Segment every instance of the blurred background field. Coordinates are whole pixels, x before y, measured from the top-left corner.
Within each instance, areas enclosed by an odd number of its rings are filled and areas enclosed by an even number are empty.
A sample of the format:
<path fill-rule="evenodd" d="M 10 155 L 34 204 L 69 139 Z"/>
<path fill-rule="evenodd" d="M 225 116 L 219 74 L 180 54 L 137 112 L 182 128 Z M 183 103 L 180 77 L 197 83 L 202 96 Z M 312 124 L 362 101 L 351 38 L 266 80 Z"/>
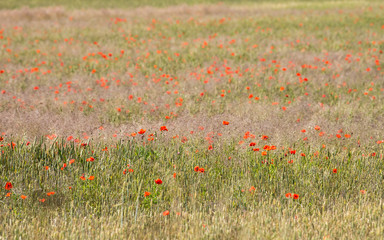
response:
<path fill-rule="evenodd" d="M 146 6 L 157 7 L 163 7 L 179 5 L 217 4 L 234 5 L 268 5 L 276 7 L 285 7 L 295 5 L 307 6 L 304 4 L 326 5 L 338 3 L 346 6 L 357 4 L 377 2 L 382 2 L 379 0 L 337 0 L 327 1 L 305 0 L 286 1 L 284 0 L 238 0 L 234 1 L 228 0 L 190 0 L 186 1 L 176 0 L 166 0 L 162 1 L 158 0 L 115 0 L 106 1 L 102 0 L 57 0 L 53 1 L 45 0 L 2 0 L 0 3 L 0 9 L 13 9 L 25 7 L 32 7 L 30 8 L 40 7 L 61 6 L 70 9 L 88 9 L 92 8 L 101 9 L 105 8 L 128 9 Z"/>
<path fill-rule="evenodd" d="M 181 1 L 45 1 L 18 1 L 0 0 L 0 239 L 276 239 L 381 239 L 384 233 L 383 205 L 384 195 L 384 107 L 383 50 L 384 38 L 384 5 L 382 1 Z"/>

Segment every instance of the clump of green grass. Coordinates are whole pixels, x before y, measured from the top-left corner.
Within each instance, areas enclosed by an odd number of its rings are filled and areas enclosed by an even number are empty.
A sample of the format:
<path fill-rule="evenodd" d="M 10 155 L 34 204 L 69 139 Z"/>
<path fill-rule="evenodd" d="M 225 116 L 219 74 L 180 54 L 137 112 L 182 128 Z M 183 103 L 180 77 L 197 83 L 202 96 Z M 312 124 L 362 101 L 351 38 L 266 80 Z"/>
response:
<path fill-rule="evenodd" d="M 65 237 L 82 235 L 71 225 L 83 219 L 100 224 L 102 234 L 123 233 L 133 238 L 150 237 L 156 228 L 163 237 L 170 233 L 183 238 L 188 236 L 178 231 L 190 228 L 196 236 L 235 236 L 250 237 L 254 234 L 261 237 L 271 234 L 277 237 L 301 236 L 312 237 L 322 237 L 328 234 L 332 237 L 340 233 L 340 229 L 323 229 L 308 222 L 299 227 L 294 222 L 325 218 L 345 224 L 351 224 L 343 216 L 353 210 L 355 215 L 365 211 L 372 212 L 364 220 L 357 218 L 351 221 L 360 226 L 349 233 L 342 233 L 344 237 L 378 236 L 376 232 L 367 230 L 367 222 L 381 216 L 376 209 L 382 204 L 376 201 L 383 195 L 382 182 L 383 161 L 380 150 L 376 149 L 376 155 L 362 157 L 362 151 L 351 150 L 333 151 L 328 148 L 312 148 L 302 144 L 295 146 L 295 153 L 287 148 L 267 151 L 267 156 L 253 151 L 251 147 L 243 149 L 236 143 L 224 142 L 220 147 L 209 150 L 193 141 L 181 144 L 176 140 L 167 140 L 164 135 L 143 146 L 143 140 L 139 137 L 109 145 L 91 141 L 85 146 L 61 141 L 49 142 L 38 140 L 26 146 L 24 142 L 17 142 L 15 147 L 3 147 L 1 162 L 2 182 L 12 181 L 13 189 L 2 192 L 2 223 L 5 227 L 2 237 L 31 237 L 30 232 L 19 231 L 32 225 L 36 226 L 50 238 L 55 231 Z M 255 234 L 249 225 L 274 220 L 277 215 L 281 216 L 280 223 L 283 227 Z M 233 225 L 223 233 L 224 224 L 232 224 L 245 219 L 252 222 Z M 270 209 L 262 215 L 264 220 L 253 214 L 261 209 Z M 7 224 L 10 219 L 20 219 L 16 225 Z M 286 193 L 297 194 L 297 199 L 286 197 Z M 165 210 L 171 211 L 169 216 L 161 216 Z M 343 211 L 341 216 L 329 213 Z M 161 179 L 163 184 L 156 184 L 155 179 Z M 204 168 L 204 172 L 196 171 L 196 167 Z M 104 226 L 103 220 L 113 218 Z M 63 227 L 60 231 L 52 221 Z M 225 218 L 218 221 L 214 219 L 221 216 Z M 293 229 L 287 236 L 287 228 Z M 5 192 L 12 193 L 8 198 Z M 89 231 L 97 231 L 92 227 Z M 22 199 L 22 194 L 28 198 Z"/>

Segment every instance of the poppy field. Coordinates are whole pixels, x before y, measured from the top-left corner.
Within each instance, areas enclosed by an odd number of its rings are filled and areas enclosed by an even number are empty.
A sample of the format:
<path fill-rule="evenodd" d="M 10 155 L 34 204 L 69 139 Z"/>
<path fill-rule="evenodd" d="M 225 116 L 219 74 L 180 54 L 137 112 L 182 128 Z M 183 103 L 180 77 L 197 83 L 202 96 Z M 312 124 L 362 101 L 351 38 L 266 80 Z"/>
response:
<path fill-rule="evenodd" d="M 186 6 L 170 0 L 148 7 L 149 1 L 132 1 L 132 6 L 113 7 L 114 0 L 104 6 L 96 0 L 88 6 L 79 1 L 63 1 L 61 6 L 53 6 L 46 0 L 31 1 L 31 8 L 22 7 L 24 2 L 4 1 L 0 6 L 0 239 L 312 239 L 380 239 L 384 233 L 384 131 L 384 4 L 379 1 L 354 1 L 240 2 L 192 1 Z"/>

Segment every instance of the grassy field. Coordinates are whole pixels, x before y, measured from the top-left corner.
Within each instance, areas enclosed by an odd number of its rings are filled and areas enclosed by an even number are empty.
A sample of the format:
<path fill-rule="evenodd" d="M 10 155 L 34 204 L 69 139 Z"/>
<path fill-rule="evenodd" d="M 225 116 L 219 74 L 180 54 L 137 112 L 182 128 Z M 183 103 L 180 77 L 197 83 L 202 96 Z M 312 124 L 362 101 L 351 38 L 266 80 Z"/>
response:
<path fill-rule="evenodd" d="M 17 1 L 0 1 L 0 239 L 381 239 L 384 233 L 383 201 L 384 197 L 384 106 L 384 4 L 379 1 L 287 2 L 267 2 L 191 1 L 186 6 L 177 1 L 109 1 L 103 5 L 98 1 L 57 1 L 55 6 L 45 0 Z"/>
<path fill-rule="evenodd" d="M 359 4 L 376 2 L 377 5 L 382 0 L 328 0 L 324 1 L 310 0 L 295 0 L 291 1 L 279 0 L 235 0 L 237 1 L 229 0 L 167 0 L 163 1 L 157 0 L 111 0 L 107 1 L 103 0 L 53 0 L 55 1 L 47 0 L 2 0 L 0 3 L 0 9 L 13 9 L 29 7 L 32 8 L 46 7 L 59 6 L 71 9 L 87 9 L 92 8 L 103 9 L 107 8 L 120 9 L 122 8 L 127 9 L 150 6 L 155 7 L 165 7 L 179 5 L 196 5 L 201 4 L 205 5 L 209 4 L 230 5 L 234 6 L 239 5 L 254 5 L 258 7 L 261 5 L 279 5 L 290 5 L 294 4 L 303 5 L 309 5 L 312 9 L 314 5 L 327 5 L 336 3 L 346 5 L 357 3 Z"/>

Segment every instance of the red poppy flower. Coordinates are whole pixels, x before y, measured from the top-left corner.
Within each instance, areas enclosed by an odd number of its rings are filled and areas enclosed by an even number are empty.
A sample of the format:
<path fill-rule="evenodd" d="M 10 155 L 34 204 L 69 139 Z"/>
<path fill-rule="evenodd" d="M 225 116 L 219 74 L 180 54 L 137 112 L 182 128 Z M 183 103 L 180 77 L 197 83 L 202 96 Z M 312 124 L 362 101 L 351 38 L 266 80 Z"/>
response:
<path fill-rule="evenodd" d="M 161 126 L 160 129 L 160 131 L 168 131 L 167 127 L 165 126 Z"/>
<path fill-rule="evenodd" d="M 139 129 L 141 130 L 137 133 L 142 134 L 143 134 L 147 131 L 144 129 Z"/>
<path fill-rule="evenodd" d="M 204 173 L 205 171 L 205 169 L 203 168 L 199 168 L 199 172 Z"/>
<path fill-rule="evenodd" d="M 7 182 L 5 186 L 6 191 L 7 190 L 11 190 L 13 187 L 11 182 Z"/>
<path fill-rule="evenodd" d="M 299 199 L 299 195 L 297 194 L 293 194 L 293 199 L 296 199 L 294 200 Z"/>
<path fill-rule="evenodd" d="M 213 148 L 213 146 L 211 144 L 208 148 L 208 150 L 212 150 Z"/>
<path fill-rule="evenodd" d="M 263 135 L 262 138 L 262 140 L 267 140 L 269 137 L 265 135 Z"/>
<path fill-rule="evenodd" d="M 287 193 L 286 192 L 285 197 L 288 198 L 292 197 L 292 194 L 291 193 Z"/>
<path fill-rule="evenodd" d="M 166 216 L 170 214 L 169 210 L 167 210 L 163 212 L 163 216 Z"/>
<path fill-rule="evenodd" d="M 144 191 L 144 197 L 150 196 L 151 193 L 146 191 L 145 193 Z"/>
<path fill-rule="evenodd" d="M 337 173 L 337 169 L 335 169 L 337 168 L 333 169 L 333 173 Z"/>
<path fill-rule="evenodd" d="M 195 172 L 198 172 L 199 171 L 199 167 L 197 166 L 195 166 L 194 169 Z"/>
<path fill-rule="evenodd" d="M 160 185 L 161 183 L 162 185 L 162 180 L 161 179 L 157 179 L 156 178 L 155 183 Z"/>
<path fill-rule="evenodd" d="M 223 125 L 229 125 L 229 122 L 227 121 L 223 121 Z"/>

